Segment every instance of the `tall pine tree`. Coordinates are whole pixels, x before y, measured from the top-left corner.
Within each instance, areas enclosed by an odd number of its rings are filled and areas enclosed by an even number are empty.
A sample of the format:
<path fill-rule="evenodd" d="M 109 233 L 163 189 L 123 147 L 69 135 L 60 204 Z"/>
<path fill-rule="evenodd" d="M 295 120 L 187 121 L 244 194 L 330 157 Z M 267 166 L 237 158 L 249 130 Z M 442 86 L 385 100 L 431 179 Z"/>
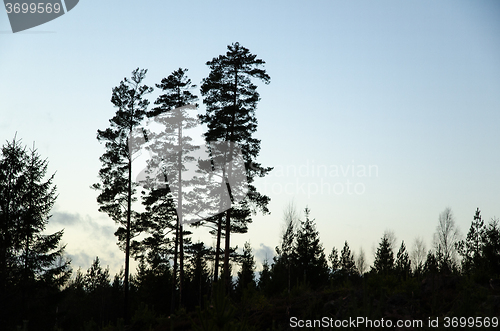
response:
<path fill-rule="evenodd" d="M 191 129 L 198 125 L 198 120 L 190 114 L 189 109 L 196 109 L 196 102 L 198 98 L 190 91 L 196 87 L 186 75 L 187 69 L 179 68 L 167 77 L 162 79 L 160 84 L 155 85 L 165 93 L 160 95 L 155 102 L 156 107 L 152 111 L 147 113 L 148 117 L 153 118 L 156 123 L 161 125 L 161 132 L 148 132 L 148 139 L 154 142 L 148 147 L 154 156 L 148 167 L 158 167 L 162 169 L 158 173 L 160 182 L 166 178 L 168 182 L 168 189 L 153 187 L 148 200 L 149 205 L 154 204 L 154 197 L 158 196 L 158 192 L 164 192 L 175 205 L 176 215 L 174 250 L 174 274 L 173 280 L 175 284 L 177 277 L 177 263 L 179 259 L 179 302 L 182 302 L 182 288 L 184 281 L 184 233 L 183 225 L 190 214 L 191 208 L 197 201 L 189 201 L 187 192 L 187 188 L 191 185 L 191 179 L 186 177 L 185 173 L 190 169 L 186 166 L 195 162 L 195 157 L 191 154 L 199 148 L 191 143 L 192 139 L 186 134 L 187 130 Z M 159 221 L 164 224 L 164 219 Z"/>
<path fill-rule="evenodd" d="M 129 272 L 130 246 L 131 238 L 139 233 L 140 229 L 137 225 L 138 214 L 132 210 L 132 203 L 138 199 L 134 196 L 136 184 L 132 178 L 132 164 L 135 155 L 141 147 L 134 144 L 133 134 L 145 116 L 149 101 L 145 99 L 145 95 L 152 92 L 152 88 L 142 84 L 148 70 L 136 68 L 132 73 L 131 78 L 124 78 L 117 87 L 113 88 L 111 101 L 117 109 L 115 116 L 109 120 L 111 126 L 104 130 L 98 130 L 97 138 L 100 143 L 104 142 L 106 151 L 100 158 L 102 166 L 99 172 L 100 183 L 93 184 L 93 188 L 101 192 L 97 198 L 99 206 L 99 211 L 104 212 L 120 226 L 115 234 L 118 238 L 120 246 L 125 252 L 124 306 L 124 319 L 129 320 L 128 308 L 129 294 Z"/>
<path fill-rule="evenodd" d="M 245 163 L 249 191 L 248 198 L 225 212 L 225 249 L 224 262 L 226 287 L 228 287 L 230 279 L 229 271 L 230 233 L 238 230 L 231 222 L 240 227 L 242 231 L 246 231 L 246 223 L 250 222 L 250 204 L 266 213 L 269 197 L 258 193 L 252 183 L 255 176 L 263 177 L 273 168 L 265 168 L 255 161 L 260 151 L 260 141 L 252 136 L 257 129 L 257 120 L 255 116 L 255 111 L 260 97 L 256 86 L 251 80 L 260 80 L 267 84 L 271 80 L 265 70 L 260 68 L 266 63 L 237 42 L 229 46 L 226 55 L 221 55 L 207 62 L 210 69 L 209 76 L 203 80 L 201 90 L 206 108 L 206 114 L 200 116 L 201 122 L 207 124 L 208 129 L 205 135 L 206 142 L 216 142 L 228 144 L 230 150 L 223 154 L 227 157 L 223 164 L 228 163 L 234 156 L 234 144 L 238 144 L 241 148 Z M 219 259 L 220 239 L 222 235 L 223 215 L 221 214 L 218 219 L 215 278 L 217 278 Z M 230 166 L 223 174 L 222 188 L 231 181 L 232 170 Z"/>

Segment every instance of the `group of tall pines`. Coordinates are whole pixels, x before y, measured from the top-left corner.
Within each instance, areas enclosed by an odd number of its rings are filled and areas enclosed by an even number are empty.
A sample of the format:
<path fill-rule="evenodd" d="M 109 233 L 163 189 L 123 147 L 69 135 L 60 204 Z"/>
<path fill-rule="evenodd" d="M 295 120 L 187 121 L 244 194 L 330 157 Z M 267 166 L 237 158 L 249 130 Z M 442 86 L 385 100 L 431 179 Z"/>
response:
<path fill-rule="evenodd" d="M 257 129 L 256 108 L 260 98 L 254 81 L 259 80 L 267 84 L 271 80 L 262 67 L 266 63 L 237 42 L 228 46 L 227 52 L 207 62 L 210 69 L 209 76 L 202 81 L 201 92 L 207 113 L 194 118 L 189 116 L 188 109 L 197 107 L 198 98 L 194 92 L 195 87 L 187 76 L 187 69 L 179 68 L 155 86 L 163 92 L 155 102 L 156 107 L 148 111 L 149 102 L 145 96 L 154 89 L 143 84 L 147 71 L 139 68 L 133 71 L 131 79 L 125 78 L 113 91 L 111 100 L 117 111 L 106 130 L 98 130 L 97 140 L 105 143 L 106 151 L 101 158 L 103 166 L 99 173 L 101 181 L 92 187 L 100 192 L 97 200 L 101 211 L 107 213 L 119 226 L 116 234 L 125 253 L 123 317 L 129 322 L 130 256 L 146 261 L 149 268 L 156 268 L 173 260 L 171 299 L 171 312 L 176 307 L 183 306 L 185 293 L 185 251 L 193 244 L 184 236 L 191 233 L 184 228 L 185 211 L 189 209 L 191 204 L 205 204 L 192 198 L 197 188 L 187 194 L 183 188 L 197 185 L 182 175 L 188 170 L 184 164 L 195 161 L 191 153 L 201 147 L 190 144 L 192 138 L 183 134 L 187 130 L 199 124 L 206 124 L 207 130 L 204 134 L 209 152 L 213 158 L 223 157 L 219 193 L 227 189 L 232 203 L 224 211 L 196 223 L 197 226 L 207 225 L 214 228 L 217 243 L 214 253 L 214 283 L 219 280 L 219 268 L 222 254 L 225 291 L 229 292 L 232 286 L 230 263 L 230 255 L 236 251 L 230 244 L 231 233 L 245 233 L 251 220 L 251 213 L 259 210 L 267 214 L 268 197 L 259 193 L 252 183 L 256 176 L 263 177 L 273 168 L 264 168 L 256 161 L 260 148 L 260 141 L 253 136 Z M 143 186 L 141 200 L 147 211 L 141 213 L 134 211 L 133 203 L 137 201 L 138 184 L 132 176 L 134 156 L 141 146 L 133 142 L 133 136 L 145 118 L 152 118 L 164 126 L 165 130 L 150 137 L 155 139 L 155 144 L 150 147 L 157 157 L 148 164 L 152 168 L 162 163 L 161 171 L 154 174 L 163 178 L 166 185 L 154 186 L 155 177 Z M 244 200 L 234 201 L 232 194 L 236 188 L 229 185 L 236 170 L 233 161 L 237 148 L 243 156 L 248 192 Z M 227 148 L 217 148 L 213 146 L 227 146 Z M 224 250 L 220 247 L 224 238 Z"/>
<path fill-rule="evenodd" d="M 63 229 L 50 235 L 45 232 L 57 196 L 54 175 L 47 175 L 48 162 L 39 155 L 35 147 L 27 148 L 16 137 L 2 146 L 0 157 L 0 330 L 289 330 L 292 317 L 311 320 L 327 317 L 343 320 L 360 316 L 374 320 L 426 320 L 431 317 L 489 316 L 491 327 L 500 314 L 500 227 L 496 218 L 486 224 L 477 208 L 466 238 L 461 238 L 450 208 L 440 213 L 432 248 L 427 250 L 422 239 L 417 238 L 410 252 L 404 240 L 399 245 L 393 232 L 386 230 L 374 252 L 374 263 L 369 267 L 362 249 L 354 253 L 346 240 L 341 251 L 335 247 L 326 255 L 309 207 L 300 214 L 291 203 L 285 210 L 283 230 L 274 254 L 266 258 L 259 273 L 250 243 L 246 242 L 241 253 L 231 243 L 231 234 L 246 233 L 255 212 L 267 214 L 270 198 L 257 191 L 253 181 L 273 170 L 258 163 L 261 142 L 253 136 L 257 129 L 256 109 L 260 98 L 256 84 L 271 82 L 262 60 L 238 43 L 227 46 L 227 52 L 205 63 L 211 71 L 198 88 L 189 78 L 187 69 L 178 68 L 154 86 L 161 92 L 152 105 L 148 97 L 155 89 L 145 84 L 147 70 L 139 68 L 112 90 L 111 102 L 116 109 L 108 128 L 97 131 L 97 140 L 104 145 L 98 182 L 90 186 L 98 192 L 98 209 L 116 222 L 118 244 L 125 256 L 124 268 L 113 277 L 96 256 L 88 270 L 73 270 L 62 243 Z M 191 240 L 192 228 L 211 233 L 215 247 Z M 196 145 L 189 133 L 199 125 L 205 125 L 204 146 Z M 135 160 L 145 151 L 151 155 L 146 168 L 139 172 Z M 204 114 L 193 115 L 201 100 L 205 106 Z M 144 124 L 154 122 L 161 130 L 149 130 Z M 131 257 L 139 264 L 134 272 L 130 267 Z"/>

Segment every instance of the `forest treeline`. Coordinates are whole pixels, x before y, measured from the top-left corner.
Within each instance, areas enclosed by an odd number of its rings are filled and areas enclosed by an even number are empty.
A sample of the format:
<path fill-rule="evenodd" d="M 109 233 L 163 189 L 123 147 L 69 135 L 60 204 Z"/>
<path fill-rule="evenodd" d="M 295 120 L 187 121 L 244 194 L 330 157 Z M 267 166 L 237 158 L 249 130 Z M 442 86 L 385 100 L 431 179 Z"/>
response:
<path fill-rule="evenodd" d="M 285 209 L 283 232 L 272 259 L 264 261 L 262 270 L 256 271 L 256 263 L 250 243 L 246 242 L 241 253 L 231 242 L 231 234 L 246 233 L 253 213 L 268 213 L 269 197 L 259 193 L 253 182 L 256 177 L 263 177 L 273 169 L 257 162 L 261 142 L 253 136 L 257 129 L 256 108 L 260 98 L 255 82 L 270 83 L 270 77 L 263 68 L 265 62 L 237 42 L 228 46 L 227 52 L 207 62 L 210 72 L 199 87 L 207 113 L 193 117 L 189 111 L 197 108 L 198 97 L 185 69 L 179 68 L 154 86 L 162 92 L 150 110 L 148 96 L 154 89 L 144 84 L 147 70 L 137 69 L 112 90 L 111 102 L 117 110 L 108 128 L 97 131 L 97 140 L 104 145 L 98 182 L 90 186 L 98 192 L 99 209 L 116 222 L 118 243 L 124 254 L 124 268 L 113 277 L 97 256 L 88 270 L 74 270 L 61 242 L 63 230 L 50 234 L 44 233 L 57 195 L 54 176 L 46 174 L 48 161 L 40 156 L 35 148 L 25 147 L 16 137 L 2 146 L 0 160 L 0 323 L 5 330 L 289 330 L 291 317 L 313 320 L 327 317 L 337 320 L 362 316 L 372 319 L 396 320 L 451 316 L 500 316 L 500 226 L 498 220 L 484 221 L 478 208 L 475 212 L 466 238 L 460 238 L 451 210 L 447 208 L 439 216 L 432 248 L 428 250 L 422 239 L 416 238 L 412 251 L 389 230 L 382 234 L 372 266 L 368 265 L 363 249 L 355 255 L 347 243 L 326 253 L 309 208 L 300 215 L 292 205 Z M 206 229 L 215 239 L 215 247 L 191 239 L 191 227 Z M 147 167 L 136 179 L 132 177 L 134 161 L 142 150 L 150 154 Z M 206 124 L 205 146 L 194 146 L 188 130 Z M 148 119 L 160 125 L 161 132 L 152 132 L 143 124 Z M 138 261 L 137 271 L 130 270 L 130 257 Z M 196 171 L 189 170 L 186 164 L 195 164 Z"/>

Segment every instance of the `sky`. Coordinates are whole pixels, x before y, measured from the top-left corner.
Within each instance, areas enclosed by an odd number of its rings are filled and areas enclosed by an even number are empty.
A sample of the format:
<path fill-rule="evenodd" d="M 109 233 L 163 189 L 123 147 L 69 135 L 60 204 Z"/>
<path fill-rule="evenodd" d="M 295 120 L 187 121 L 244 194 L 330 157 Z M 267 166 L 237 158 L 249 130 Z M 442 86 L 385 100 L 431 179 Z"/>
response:
<path fill-rule="evenodd" d="M 410 250 L 416 237 L 422 237 L 430 250 L 440 213 L 449 207 L 462 234 L 466 235 L 477 207 L 485 220 L 500 216 L 500 157 L 498 150 L 500 138 L 500 4 L 495 1 L 238 1 L 81 1 L 68 13 L 43 25 L 13 35 L 5 10 L 0 13 L 0 144 L 17 136 L 28 146 L 35 145 L 42 157 L 47 158 L 59 195 L 47 229 L 50 233 L 65 228 L 63 239 L 73 267 L 87 269 L 96 255 L 115 274 L 124 263 L 124 254 L 116 247 L 115 223 L 97 209 L 96 194 L 89 186 L 96 182 L 104 147 L 96 139 L 97 130 L 107 128 L 116 110 L 110 102 L 112 88 L 137 67 L 148 69 L 145 84 L 152 86 L 178 68 L 188 68 L 188 76 L 198 85 L 209 72 L 206 62 L 226 51 L 226 46 L 237 41 L 263 60 L 272 82 L 268 85 L 257 83 L 261 98 L 256 111 L 258 129 L 255 136 L 261 140 L 261 151 L 257 161 L 275 170 L 256 181 L 257 189 L 271 198 L 269 215 L 256 215 L 247 234 L 231 236 L 231 240 L 241 248 L 245 241 L 250 241 L 259 264 L 266 258 L 271 260 L 281 235 L 284 209 L 293 202 L 302 217 L 305 206 L 310 209 L 327 255 L 334 246 L 340 251 L 346 240 L 356 254 L 362 246 L 371 264 L 374 252 L 385 230 L 394 231 L 398 245 L 403 239 Z M 210 245 L 215 241 L 203 230 L 196 230 L 192 238 Z M 149 97 L 152 103 L 159 94 L 157 88 Z M 200 114 L 205 111 L 200 99 Z"/>

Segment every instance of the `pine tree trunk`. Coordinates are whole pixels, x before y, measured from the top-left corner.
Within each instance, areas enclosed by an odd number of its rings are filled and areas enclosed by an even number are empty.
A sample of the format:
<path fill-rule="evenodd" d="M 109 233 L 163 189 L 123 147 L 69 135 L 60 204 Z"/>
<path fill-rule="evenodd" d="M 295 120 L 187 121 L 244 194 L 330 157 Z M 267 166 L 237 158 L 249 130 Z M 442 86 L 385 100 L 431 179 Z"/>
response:
<path fill-rule="evenodd" d="M 231 208 L 227 210 L 226 215 L 225 236 L 225 246 L 224 267 L 224 274 L 226 290 L 226 293 L 230 294 L 230 285 L 229 264 L 230 240 L 230 218 Z"/>
<path fill-rule="evenodd" d="M 184 259 L 183 238 L 183 227 L 181 222 L 180 227 L 180 237 L 179 241 L 180 245 L 180 255 L 179 260 L 180 258 L 179 275 L 179 305 L 182 306 L 182 291 L 183 287 L 184 269 Z"/>
<path fill-rule="evenodd" d="M 224 269 L 226 289 L 228 294 L 230 293 L 230 286 L 229 263 L 230 241 L 230 230 L 231 208 L 227 210 L 226 216 L 225 237 L 225 246 Z M 232 163 L 233 154 L 234 134 L 234 126 L 237 107 L 238 96 L 237 92 L 238 84 L 238 70 L 235 69 L 234 97 L 233 111 L 231 119 L 230 128 L 229 141 L 225 141 L 230 144 L 230 149 L 229 154 L 230 162 L 227 162 L 227 155 L 224 163 L 224 169 L 228 164 L 231 165 Z M 229 179 L 231 176 L 231 166 L 229 166 L 228 171 L 227 178 L 223 178 L 226 182 L 226 188 L 228 189 L 228 193 L 230 197 L 231 203 L 233 202 L 230 185 Z"/>
<path fill-rule="evenodd" d="M 222 214 L 219 214 L 217 228 L 217 239 L 215 257 L 215 262 L 214 279 L 214 283 L 218 281 L 219 267 L 220 261 L 219 255 L 221 243 L 222 227 Z"/>
<path fill-rule="evenodd" d="M 130 154 L 128 164 L 128 172 L 127 209 L 126 235 L 125 261 L 125 268 L 124 291 L 124 319 L 127 324 L 129 318 L 128 314 L 129 294 L 129 267 L 130 245 L 130 238 L 131 216 L 131 211 L 132 189 L 132 160 Z M 130 130 L 130 136 L 132 131 Z"/>
<path fill-rule="evenodd" d="M 184 270 L 184 260 L 183 237 L 183 211 L 182 188 L 182 133 L 182 126 L 183 125 L 179 124 L 178 131 L 178 143 L 179 147 L 178 164 L 177 163 L 178 171 L 178 207 L 179 231 L 179 240 L 180 254 L 179 258 L 180 262 L 179 279 L 179 305 L 182 306 L 182 293 Z"/>
<path fill-rule="evenodd" d="M 174 255 L 173 276 L 172 283 L 171 304 L 171 314 L 174 312 L 175 308 L 175 303 L 177 274 L 177 257 L 178 253 L 179 233 L 179 219 L 177 215 L 177 219 L 175 231 L 175 242 Z"/>
<path fill-rule="evenodd" d="M 218 217 L 217 232 L 216 256 L 215 265 L 215 270 L 214 281 L 215 283 L 218 279 L 219 268 L 220 260 L 219 252 L 220 252 L 222 232 L 222 226 L 223 212 L 221 212 Z M 222 169 L 221 194 L 219 205 L 219 210 L 222 210 L 224 206 L 224 200 L 223 195 L 225 183 L 225 170 L 226 172 L 225 165 L 225 161 L 224 161 Z M 224 272 L 227 273 L 226 270 L 226 265 L 224 265 Z M 226 234 L 226 242 L 227 240 L 227 232 Z"/>

